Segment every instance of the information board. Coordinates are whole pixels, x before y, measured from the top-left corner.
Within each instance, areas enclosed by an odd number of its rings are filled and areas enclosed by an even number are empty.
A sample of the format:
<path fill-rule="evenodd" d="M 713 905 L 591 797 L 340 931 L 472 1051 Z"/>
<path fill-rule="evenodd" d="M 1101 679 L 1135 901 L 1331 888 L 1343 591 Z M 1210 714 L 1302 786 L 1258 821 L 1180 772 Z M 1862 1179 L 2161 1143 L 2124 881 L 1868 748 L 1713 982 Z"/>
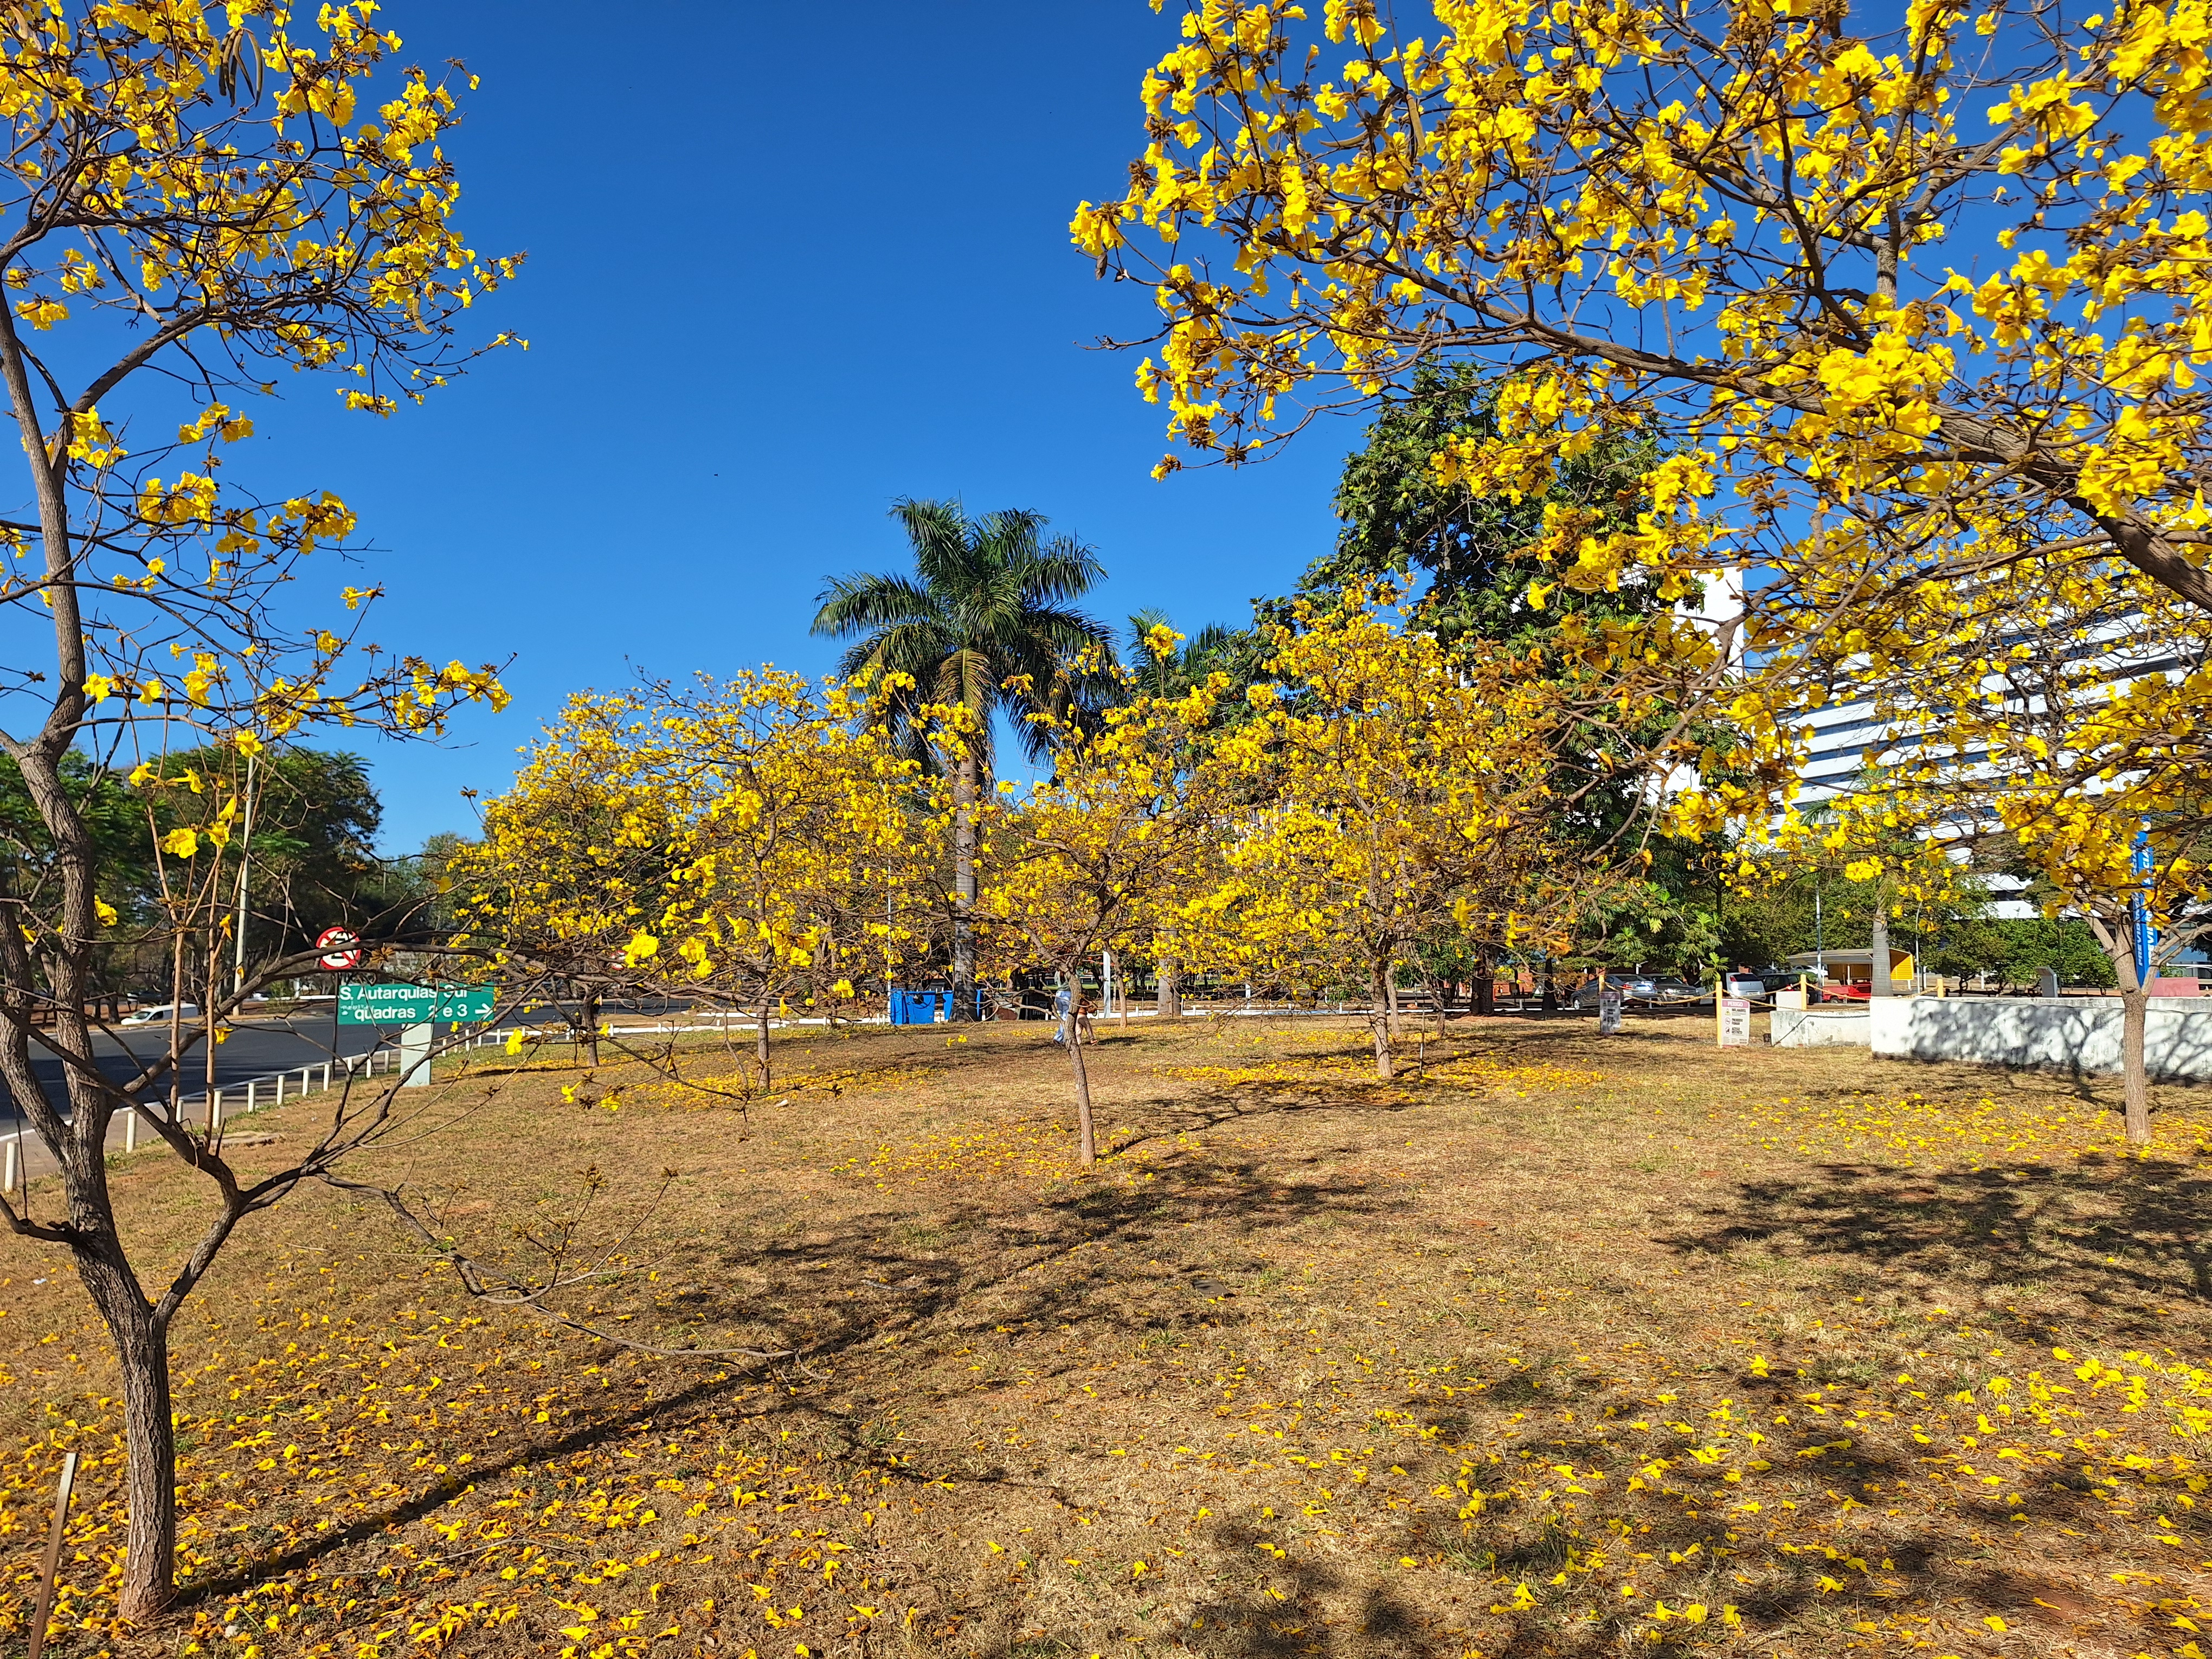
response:
<path fill-rule="evenodd" d="M 1721 1000 L 1719 1012 L 1719 1044 L 1723 1047 L 1750 1046 L 1752 1040 L 1752 1004 L 1748 999 L 1739 997 L 1725 997 Z"/>
<path fill-rule="evenodd" d="M 338 988 L 337 1019 L 340 1024 L 411 1024 L 425 1023 L 481 1023 L 492 1018 L 495 996 L 495 988 L 460 986 L 426 987 L 409 984 L 343 981 Z"/>

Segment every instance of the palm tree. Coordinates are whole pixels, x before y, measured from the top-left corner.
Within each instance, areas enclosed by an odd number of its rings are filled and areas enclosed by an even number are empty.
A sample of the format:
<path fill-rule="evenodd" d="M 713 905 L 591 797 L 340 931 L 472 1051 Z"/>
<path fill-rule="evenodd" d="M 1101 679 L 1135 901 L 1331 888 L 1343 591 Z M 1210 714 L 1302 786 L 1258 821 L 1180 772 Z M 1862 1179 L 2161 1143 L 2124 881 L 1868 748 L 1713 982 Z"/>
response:
<path fill-rule="evenodd" d="M 812 632 L 854 641 L 839 660 L 842 674 L 909 675 L 915 685 L 895 696 L 889 712 L 892 730 L 908 752 L 930 767 L 938 762 L 924 708 L 929 705 L 965 705 L 976 734 L 956 750 L 953 769 L 955 886 L 953 1018 L 973 1017 L 975 954 L 971 917 L 976 895 L 975 805 L 994 777 L 994 719 L 1002 713 L 1012 720 L 1031 759 L 1041 759 L 1050 745 L 1049 730 L 1027 716 L 1081 713 L 1092 676 L 1081 659 L 1108 651 L 1111 635 L 1103 624 L 1071 605 L 1105 574 L 1091 550 L 1070 536 L 1043 537 L 1043 516 L 1011 509 L 968 520 L 957 502 L 901 499 L 890 509 L 913 545 L 914 574 L 862 574 L 827 580 Z"/>
<path fill-rule="evenodd" d="M 1268 651 L 1267 641 L 1256 629 L 1234 629 L 1218 623 L 1206 624 L 1196 635 L 1181 639 L 1175 649 L 1164 655 L 1154 651 L 1148 641 L 1154 629 L 1161 626 L 1175 631 L 1167 612 L 1153 606 L 1132 612 L 1127 620 L 1130 641 L 1125 671 L 1128 683 L 1139 695 L 1182 696 L 1217 672 L 1227 672 L 1235 682 L 1249 684 L 1257 680 Z"/>

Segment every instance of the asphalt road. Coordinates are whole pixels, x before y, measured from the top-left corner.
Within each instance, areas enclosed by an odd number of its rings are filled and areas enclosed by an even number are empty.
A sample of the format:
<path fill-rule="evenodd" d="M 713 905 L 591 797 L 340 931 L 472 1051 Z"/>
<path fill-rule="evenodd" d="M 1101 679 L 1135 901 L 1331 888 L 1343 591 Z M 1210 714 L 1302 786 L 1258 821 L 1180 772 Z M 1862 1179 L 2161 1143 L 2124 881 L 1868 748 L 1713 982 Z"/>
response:
<path fill-rule="evenodd" d="M 335 1025 L 333 1012 L 325 1010 L 281 1018 L 250 1018 L 234 1023 L 228 1040 L 216 1046 L 214 1085 L 223 1089 L 331 1060 L 355 1057 L 397 1043 L 401 1025 Z M 120 1081 L 136 1075 L 143 1060 L 157 1056 L 167 1046 L 167 1026 L 155 1026 L 137 1032 L 122 1031 L 119 1039 L 95 1037 L 94 1048 L 106 1073 Z M 196 1048 L 185 1066 L 185 1091 L 187 1099 L 200 1094 L 207 1085 L 204 1054 Z M 500 1026 L 552 1023 L 561 1017 L 555 1005 L 538 1005 L 529 1013 L 512 1012 L 495 1023 Z M 59 1060 L 33 1047 L 34 1067 L 42 1083 L 52 1088 L 60 1085 L 64 1069 Z M 658 1013 L 680 1012 L 684 1004 L 669 1003 L 651 1006 L 610 1005 L 606 1012 L 649 1018 Z M 0 1088 L 0 1126 L 14 1116 L 14 1107 Z M 455 1028 L 441 1023 L 435 1030 L 441 1040 Z"/>
<path fill-rule="evenodd" d="M 382 1043 L 396 1042 L 399 1026 L 334 1025 L 330 1013 L 310 1013 L 287 1018 L 244 1021 L 233 1025 L 229 1040 L 216 1046 L 215 1085 L 222 1089 L 336 1058 L 362 1055 Z M 166 1048 L 167 1027 L 124 1033 L 120 1041 L 96 1036 L 94 1046 L 105 1072 L 119 1081 L 135 1075 L 143 1060 L 158 1055 Z M 59 1086 L 64 1069 L 60 1060 L 33 1048 L 34 1066 L 42 1083 L 52 1088 Z M 185 1089 L 187 1097 L 201 1093 L 206 1076 L 204 1056 L 197 1048 L 186 1064 Z M 441 1036 L 453 1028 L 440 1026 Z"/>

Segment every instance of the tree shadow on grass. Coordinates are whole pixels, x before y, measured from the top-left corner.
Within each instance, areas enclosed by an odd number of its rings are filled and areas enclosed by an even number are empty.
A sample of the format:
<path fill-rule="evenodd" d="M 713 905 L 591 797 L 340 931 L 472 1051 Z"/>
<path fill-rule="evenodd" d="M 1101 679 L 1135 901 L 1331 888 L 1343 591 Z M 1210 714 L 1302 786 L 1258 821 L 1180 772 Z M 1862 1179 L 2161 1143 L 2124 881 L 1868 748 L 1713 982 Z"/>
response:
<path fill-rule="evenodd" d="M 1823 1163 L 1801 1179 L 1749 1181 L 1698 1208 L 1700 1224 L 1659 1241 L 1685 1253 L 1722 1256 L 1750 1248 L 1845 1263 L 1842 1288 L 1859 1292 L 1899 1288 L 1918 1279 L 1932 1288 L 2004 1289 L 2075 1301 L 2116 1337 L 2136 1339 L 2172 1334 L 2161 1305 L 2179 1300 L 2212 1313 L 2212 1171 L 2172 1161 L 2090 1156 L 2063 1164 L 2013 1164 L 1927 1174 L 1869 1164 Z M 2044 1323 L 2020 1315 L 2018 1335 L 2041 1335 Z M 2002 1320 L 2005 1309 L 1984 1309 Z"/>
<path fill-rule="evenodd" d="M 1013 1213 L 980 1198 L 939 1212 L 932 1228 L 959 1248 L 942 1252 L 904 1246 L 874 1218 L 860 1216 L 800 1237 L 724 1241 L 682 1268 L 725 1289 L 680 1292 L 681 1316 L 699 1326 L 746 1328 L 763 1349 L 798 1348 L 791 1381 L 829 1382 L 799 1367 L 847 1365 L 834 1381 L 844 1394 L 868 1388 L 867 1364 L 887 1338 L 922 1337 L 935 1347 L 982 1345 L 1000 1328 L 1031 1324 L 1120 1337 L 1164 1319 L 1169 1326 L 1236 1323 L 1226 1286 L 1177 1269 L 1137 1276 L 1115 1267 L 1118 1247 L 1145 1245 L 1170 1256 L 1168 1237 L 1194 1220 L 1246 1239 L 1326 1215 L 1373 1220 L 1407 1202 L 1348 1176 L 1280 1176 L 1253 1163 L 1184 1157 L 1148 1165 L 1140 1182 L 1087 1181 Z M 223 1574 L 182 1586 L 179 1604 L 187 1609 L 242 1592 L 416 1521 L 517 1469 L 609 1448 L 648 1419 L 665 1431 L 708 1413 L 723 1421 L 771 1412 L 808 1419 L 832 1431 L 838 1462 L 920 1486 L 953 1474 L 964 1482 L 1038 1485 L 1006 1469 L 957 1467 L 954 1452 L 908 1443 L 897 1453 L 869 1435 L 871 1407 L 835 1405 L 821 1388 L 779 1390 L 769 1407 L 744 1395 L 780 1364 L 705 1360 L 718 1374 L 604 1414 L 567 1432 L 538 1438 L 275 1554 L 252 1556 Z M 726 1288 L 763 1275 L 777 1291 L 763 1302 Z M 1080 1352 L 1070 1354 L 1062 1369 L 1088 1371 Z"/>
<path fill-rule="evenodd" d="M 1116 1104 L 1122 1119 L 1108 1130 L 1109 1156 L 1120 1156 L 1135 1149 L 1176 1141 L 1181 1137 L 1284 1116 L 1396 1116 L 1429 1103 L 1407 1096 L 1401 1084 L 1370 1084 L 1340 1079 L 1318 1079 L 1310 1085 L 1271 1083 L 1200 1088 L 1182 1096 L 1159 1095 Z"/>

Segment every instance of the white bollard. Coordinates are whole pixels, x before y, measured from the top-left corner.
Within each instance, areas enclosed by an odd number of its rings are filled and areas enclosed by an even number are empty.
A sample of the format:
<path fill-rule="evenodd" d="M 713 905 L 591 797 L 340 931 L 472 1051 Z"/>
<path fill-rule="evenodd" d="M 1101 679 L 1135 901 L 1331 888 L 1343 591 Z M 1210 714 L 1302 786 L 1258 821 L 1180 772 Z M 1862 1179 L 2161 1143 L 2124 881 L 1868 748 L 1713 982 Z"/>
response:
<path fill-rule="evenodd" d="M 20 1143 L 20 1133 L 10 1137 L 6 1145 L 4 1157 L 4 1173 L 0 1173 L 0 1190 L 12 1194 L 15 1189 L 21 1168 Z"/>
<path fill-rule="evenodd" d="M 222 1091 L 219 1089 L 211 1091 L 208 1097 L 208 1128 L 210 1135 L 220 1130 L 222 1119 Z"/>
<path fill-rule="evenodd" d="M 250 1079 L 246 1085 L 246 1097 L 245 1113 L 251 1114 L 255 1110 L 257 1106 L 256 1095 L 258 1080 Z"/>
<path fill-rule="evenodd" d="M 326 1060 L 322 1066 L 322 1087 L 326 1092 L 331 1086 L 331 1063 Z"/>
<path fill-rule="evenodd" d="M 138 1118 L 134 1108 L 125 1108 L 124 1112 L 124 1149 L 126 1154 L 135 1152 L 137 1146 Z"/>

